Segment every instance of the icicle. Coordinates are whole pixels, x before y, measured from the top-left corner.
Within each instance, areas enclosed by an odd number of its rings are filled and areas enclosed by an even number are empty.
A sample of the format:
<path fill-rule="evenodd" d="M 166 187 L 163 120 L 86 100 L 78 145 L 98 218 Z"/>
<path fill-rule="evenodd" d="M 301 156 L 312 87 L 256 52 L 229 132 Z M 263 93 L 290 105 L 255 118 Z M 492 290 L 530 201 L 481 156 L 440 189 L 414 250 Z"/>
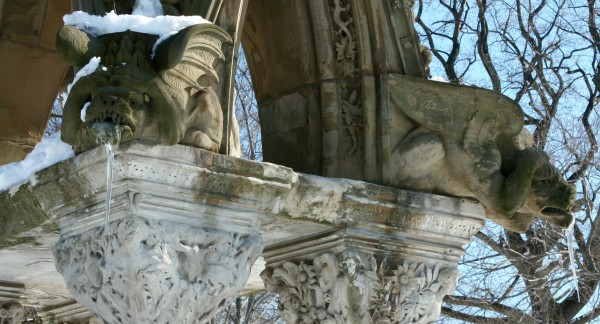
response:
<path fill-rule="evenodd" d="M 90 129 L 92 133 L 96 138 L 99 144 L 103 145 L 107 154 L 106 177 L 106 184 L 107 192 L 105 205 L 106 209 L 105 217 L 106 219 L 106 225 L 108 225 L 110 218 L 110 207 L 112 195 L 112 185 L 114 173 L 114 156 L 113 147 L 116 149 L 120 143 L 122 130 L 120 126 L 110 123 L 94 123 Z"/>
<path fill-rule="evenodd" d="M 110 219 L 110 209 L 112 193 L 112 186 L 114 171 L 114 154 L 112 150 L 112 143 L 108 143 L 104 145 L 107 155 L 106 176 L 107 174 L 106 180 L 106 184 L 107 192 L 105 205 L 106 207 L 105 220 L 106 218 L 106 225 L 108 226 Z"/>
<path fill-rule="evenodd" d="M 577 291 L 578 301 L 580 301 L 580 294 L 578 282 L 578 277 L 576 272 L 576 268 L 575 255 L 573 245 L 574 231 L 574 227 L 575 221 L 573 221 L 566 230 L 563 231 L 565 236 L 567 240 L 569 258 L 570 260 L 569 265 L 575 285 L 575 290 Z"/>

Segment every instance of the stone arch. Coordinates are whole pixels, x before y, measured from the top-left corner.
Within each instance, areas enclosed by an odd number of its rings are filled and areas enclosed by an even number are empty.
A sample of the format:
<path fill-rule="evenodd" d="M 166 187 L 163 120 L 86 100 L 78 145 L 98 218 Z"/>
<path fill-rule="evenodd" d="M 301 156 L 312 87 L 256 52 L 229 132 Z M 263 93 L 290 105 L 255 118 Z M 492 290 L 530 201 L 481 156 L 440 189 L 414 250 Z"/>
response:
<path fill-rule="evenodd" d="M 263 154 L 266 161 L 291 167 L 298 171 L 327 176 L 369 180 L 379 182 L 383 179 L 381 162 L 386 151 L 386 121 L 383 117 L 386 113 L 387 91 L 384 86 L 387 75 L 391 73 L 425 77 L 425 68 L 413 25 L 412 11 L 407 2 L 334 0 L 301 2 L 289 0 L 248 1 L 241 39 L 253 78 L 263 131 Z"/>

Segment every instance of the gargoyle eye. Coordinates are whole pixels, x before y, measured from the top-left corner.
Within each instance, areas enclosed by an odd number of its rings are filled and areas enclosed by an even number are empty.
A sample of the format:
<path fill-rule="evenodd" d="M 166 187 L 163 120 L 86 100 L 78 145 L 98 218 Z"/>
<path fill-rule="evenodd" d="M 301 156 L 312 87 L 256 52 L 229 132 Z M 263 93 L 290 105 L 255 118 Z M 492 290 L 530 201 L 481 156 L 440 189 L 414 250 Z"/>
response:
<path fill-rule="evenodd" d="M 133 99 L 129 99 L 129 105 L 132 107 L 134 107 L 138 104 L 136 100 Z"/>

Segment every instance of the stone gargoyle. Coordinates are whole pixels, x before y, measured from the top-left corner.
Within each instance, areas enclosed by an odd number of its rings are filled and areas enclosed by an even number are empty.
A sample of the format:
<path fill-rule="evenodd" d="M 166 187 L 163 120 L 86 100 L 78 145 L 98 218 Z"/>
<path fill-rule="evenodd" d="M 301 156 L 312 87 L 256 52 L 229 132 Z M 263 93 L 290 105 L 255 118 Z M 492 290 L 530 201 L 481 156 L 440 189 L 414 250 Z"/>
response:
<path fill-rule="evenodd" d="M 387 185 L 403 188 L 478 199 L 485 207 L 487 216 L 506 229 L 518 232 L 525 232 L 536 217 L 542 218 L 561 227 L 566 227 L 574 220 L 569 210 L 574 198 L 575 187 L 567 183 L 542 150 L 534 148 L 531 134 L 524 129 L 524 116 L 518 104 L 506 97 L 493 91 L 396 75 L 391 75 L 388 81 L 390 107 L 391 139 L 400 139 L 391 144 L 390 163 L 391 167 Z"/>
<path fill-rule="evenodd" d="M 94 72 L 81 78 L 73 85 L 64 107 L 62 130 L 62 139 L 73 146 L 77 153 L 98 145 L 92 129 L 93 124 L 103 123 L 116 126 L 120 130 L 121 142 L 142 137 L 158 139 L 162 145 L 182 144 L 219 152 L 222 141 L 229 140 L 231 145 L 239 147 L 236 124 L 231 136 L 224 135 L 224 113 L 218 97 L 213 88 L 219 81 L 215 66 L 224 58 L 222 50 L 223 43 L 232 41 L 223 29 L 211 24 L 201 24 L 186 28 L 156 45 L 158 36 L 129 31 L 96 36 L 71 26 L 64 26 L 57 35 L 57 49 L 63 59 L 77 68 L 83 67 L 94 57 L 100 57 L 100 65 Z"/>

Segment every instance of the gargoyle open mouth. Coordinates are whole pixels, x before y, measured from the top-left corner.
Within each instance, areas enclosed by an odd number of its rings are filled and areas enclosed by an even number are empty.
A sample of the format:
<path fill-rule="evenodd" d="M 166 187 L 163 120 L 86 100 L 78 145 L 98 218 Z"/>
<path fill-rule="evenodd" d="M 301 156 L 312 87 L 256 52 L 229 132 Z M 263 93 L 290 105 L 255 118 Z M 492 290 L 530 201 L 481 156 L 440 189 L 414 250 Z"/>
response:
<path fill-rule="evenodd" d="M 110 123 L 119 126 L 121 126 L 122 130 L 127 131 L 134 133 L 136 129 L 134 122 L 128 117 L 116 111 L 112 110 L 104 110 L 100 112 L 96 116 L 88 120 L 90 126 L 97 123 Z"/>
<path fill-rule="evenodd" d="M 541 212 L 542 214 L 548 216 L 563 216 L 570 215 L 570 212 L 569 212 L 565 210 L 553 207 L 546 207 L 541 210 Z"/>

